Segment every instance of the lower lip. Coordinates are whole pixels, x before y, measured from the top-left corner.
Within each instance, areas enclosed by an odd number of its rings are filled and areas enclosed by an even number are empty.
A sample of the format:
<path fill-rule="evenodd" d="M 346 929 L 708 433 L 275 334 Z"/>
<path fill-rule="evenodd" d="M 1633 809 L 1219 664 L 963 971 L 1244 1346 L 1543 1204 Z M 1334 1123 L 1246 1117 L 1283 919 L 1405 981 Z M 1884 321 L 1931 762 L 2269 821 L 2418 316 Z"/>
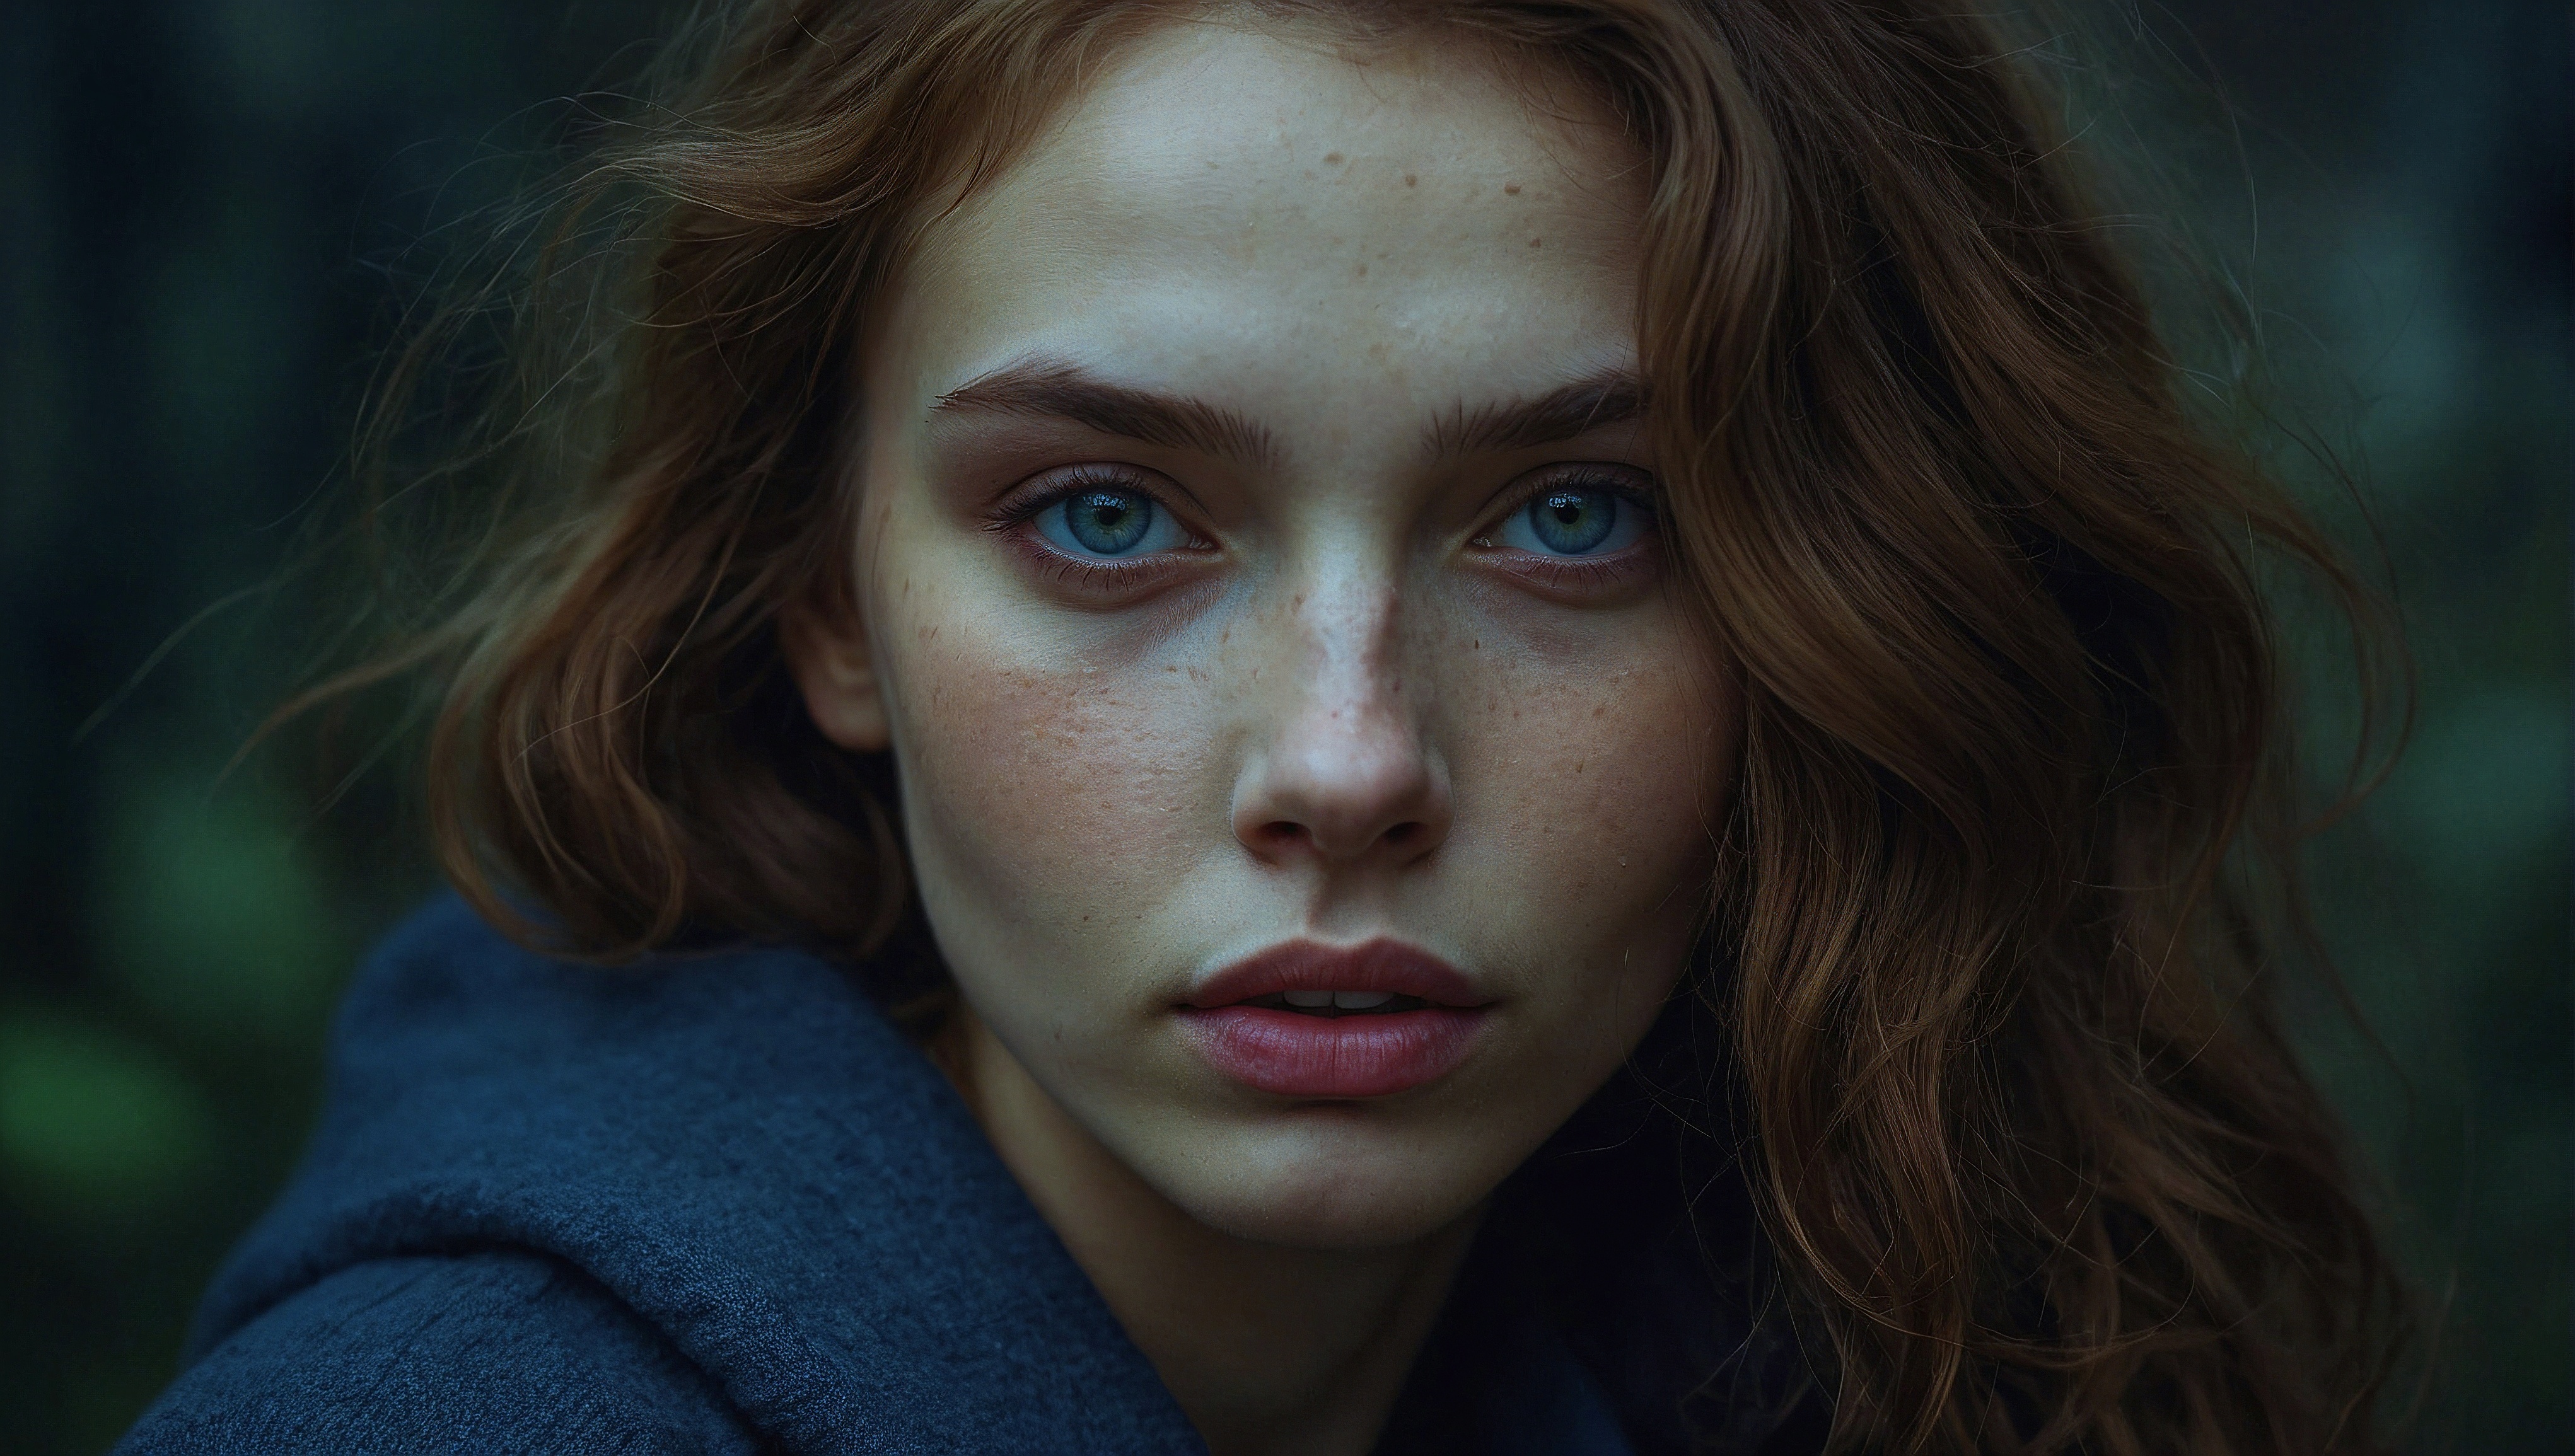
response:
<path fill-rule="evenodd" d="M 1236 1005 L 1183 1011 L 1201 1053 L 1224 1072 L 1264 1092 L 1300 1098 L 1353 1099 L 1385 1096 L 1417 1087 L 1451 1071 L 1463 1060 L 1482 1017 L 1481 1010 L 1434 1007 L 1406 1011 L 1324 1017 L 1272 1008 Z"/>

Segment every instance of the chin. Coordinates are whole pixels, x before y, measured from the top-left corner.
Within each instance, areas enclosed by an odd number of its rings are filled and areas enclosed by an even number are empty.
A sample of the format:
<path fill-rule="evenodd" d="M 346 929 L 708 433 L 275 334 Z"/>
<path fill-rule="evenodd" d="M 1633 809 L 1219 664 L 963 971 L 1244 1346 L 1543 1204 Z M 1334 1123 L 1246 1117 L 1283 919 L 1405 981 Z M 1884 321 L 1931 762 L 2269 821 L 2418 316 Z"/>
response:
<path fill-rule="evenodd" d="M 1308 1106 L 1271 1114 L 1269 1126 L 1230 1129 L 1150 1174 L 1164 1195 L 1200 1221 L 1228 1235 L 1265 1243 L 1319 1249 L 1391 1248 L 1420 1240 L 1475 1211 L 1527 1149 L 1476 1146 L 1492 1137 L 1446 1140 L 1426 1128 L 1390 1123 L 1365 1106 Z"/>

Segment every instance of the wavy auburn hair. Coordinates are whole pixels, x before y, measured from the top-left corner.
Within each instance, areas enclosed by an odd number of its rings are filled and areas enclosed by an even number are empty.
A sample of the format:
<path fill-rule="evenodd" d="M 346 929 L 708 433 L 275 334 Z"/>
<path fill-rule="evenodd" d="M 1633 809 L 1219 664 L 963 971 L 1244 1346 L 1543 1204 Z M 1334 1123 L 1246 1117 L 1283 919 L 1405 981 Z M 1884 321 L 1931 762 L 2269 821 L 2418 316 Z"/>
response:
<path fill-rule="evenodd" d="M 2367 601 L 2286 499 L 2193 421 L 2139 291 L 2080 189 L 2048 98 L 1991 23 L 1930 0 L 1431 0 L 1402 4 L 1273 3 L 1224 7 L 1382 43 L 1399 30 L 1536 59 L 1605 99 L 1651 168 L 1637 325 L 1681 590 L 1743 678 L 1743 761 L 1710 898 L 1717 955 L 1697 981 L 1731 1040 L 1721 1090 L 1833 1402 L 1836 1447 L 1914 1452 L 2311 1453 L 2377 1450 L 2371 1403 L 2395 1344 L 2396 1288 L 2338 1154 L 2338 1131 L 2267 1009 L 2277 945 L 2258 866 L 2279 849 L 2290 746 L 2262 574 L 2286 564 L 2357 613 Z M 783 610 L 854 611 L 846 427 L 858 331 L 922 230 L 998 171 L 1126 37 L 1213 9 L 1158 0 L 756 0 L 720 17 L 672 65 L 680 89 L 619 127 L 569 186 L 524 268 L 451 318 L 509 298 L 526 330 L 498 354 L 485 433 L 456 469 L 488 510 L 465 517 L 463 595 L 405 648 L 314 696 L 410 674 L 438 685 L 427 796 L 447 872 L 496 923 L 611 960 L 708 934 L 791 937 L 852 959 L 892 995 L 936 981 L 928 956 L 886 950 L 909 901 L 884 764 L 831 748 L 810 725 L 780 660 Z M 435 329 L 398 364 L 385 399 L 400 402 L 444 348 Z"/>

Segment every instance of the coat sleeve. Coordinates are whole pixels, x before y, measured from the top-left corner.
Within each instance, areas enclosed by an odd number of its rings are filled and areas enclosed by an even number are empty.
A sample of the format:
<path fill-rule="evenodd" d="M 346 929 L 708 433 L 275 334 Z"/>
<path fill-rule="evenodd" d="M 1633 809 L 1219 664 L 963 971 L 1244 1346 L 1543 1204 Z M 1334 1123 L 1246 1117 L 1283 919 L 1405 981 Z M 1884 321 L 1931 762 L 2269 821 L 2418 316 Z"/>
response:
<path fill-rule="evenodd" d="M 259 1451 L 285 1453 L 542 1452 L 751 1453 L 759 1442 L 709 1378 L 608 1292 L 575 1269 L 531 1251 L 482 1251 L 463 1255 L 381 1259 L 344 1269 L 286 1299 L 221 1340 L 179 1378 L 116 1448 L 117 1456 Z"/>

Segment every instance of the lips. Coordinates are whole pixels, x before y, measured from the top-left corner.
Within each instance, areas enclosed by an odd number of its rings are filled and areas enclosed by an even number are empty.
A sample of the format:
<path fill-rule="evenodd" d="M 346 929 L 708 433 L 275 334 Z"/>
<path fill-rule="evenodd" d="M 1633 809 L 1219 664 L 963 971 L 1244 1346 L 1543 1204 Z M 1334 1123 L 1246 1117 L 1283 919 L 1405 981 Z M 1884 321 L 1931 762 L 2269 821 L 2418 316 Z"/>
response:
<path fill-rule="evenodd" d="M 1231 965 L 1194 990 L 1178 1012 L 1197 1049 L 1222 1071 L 1262 1091 L 1303 1099 L 1352 1100 L 1390 1095 L 1437 1079 L 1463 1061 L 1491 1000 L 1455 969 L 1434 956 L 1387 938 L 1339 948 L 1308 941 L 1288 942 Z"/>

